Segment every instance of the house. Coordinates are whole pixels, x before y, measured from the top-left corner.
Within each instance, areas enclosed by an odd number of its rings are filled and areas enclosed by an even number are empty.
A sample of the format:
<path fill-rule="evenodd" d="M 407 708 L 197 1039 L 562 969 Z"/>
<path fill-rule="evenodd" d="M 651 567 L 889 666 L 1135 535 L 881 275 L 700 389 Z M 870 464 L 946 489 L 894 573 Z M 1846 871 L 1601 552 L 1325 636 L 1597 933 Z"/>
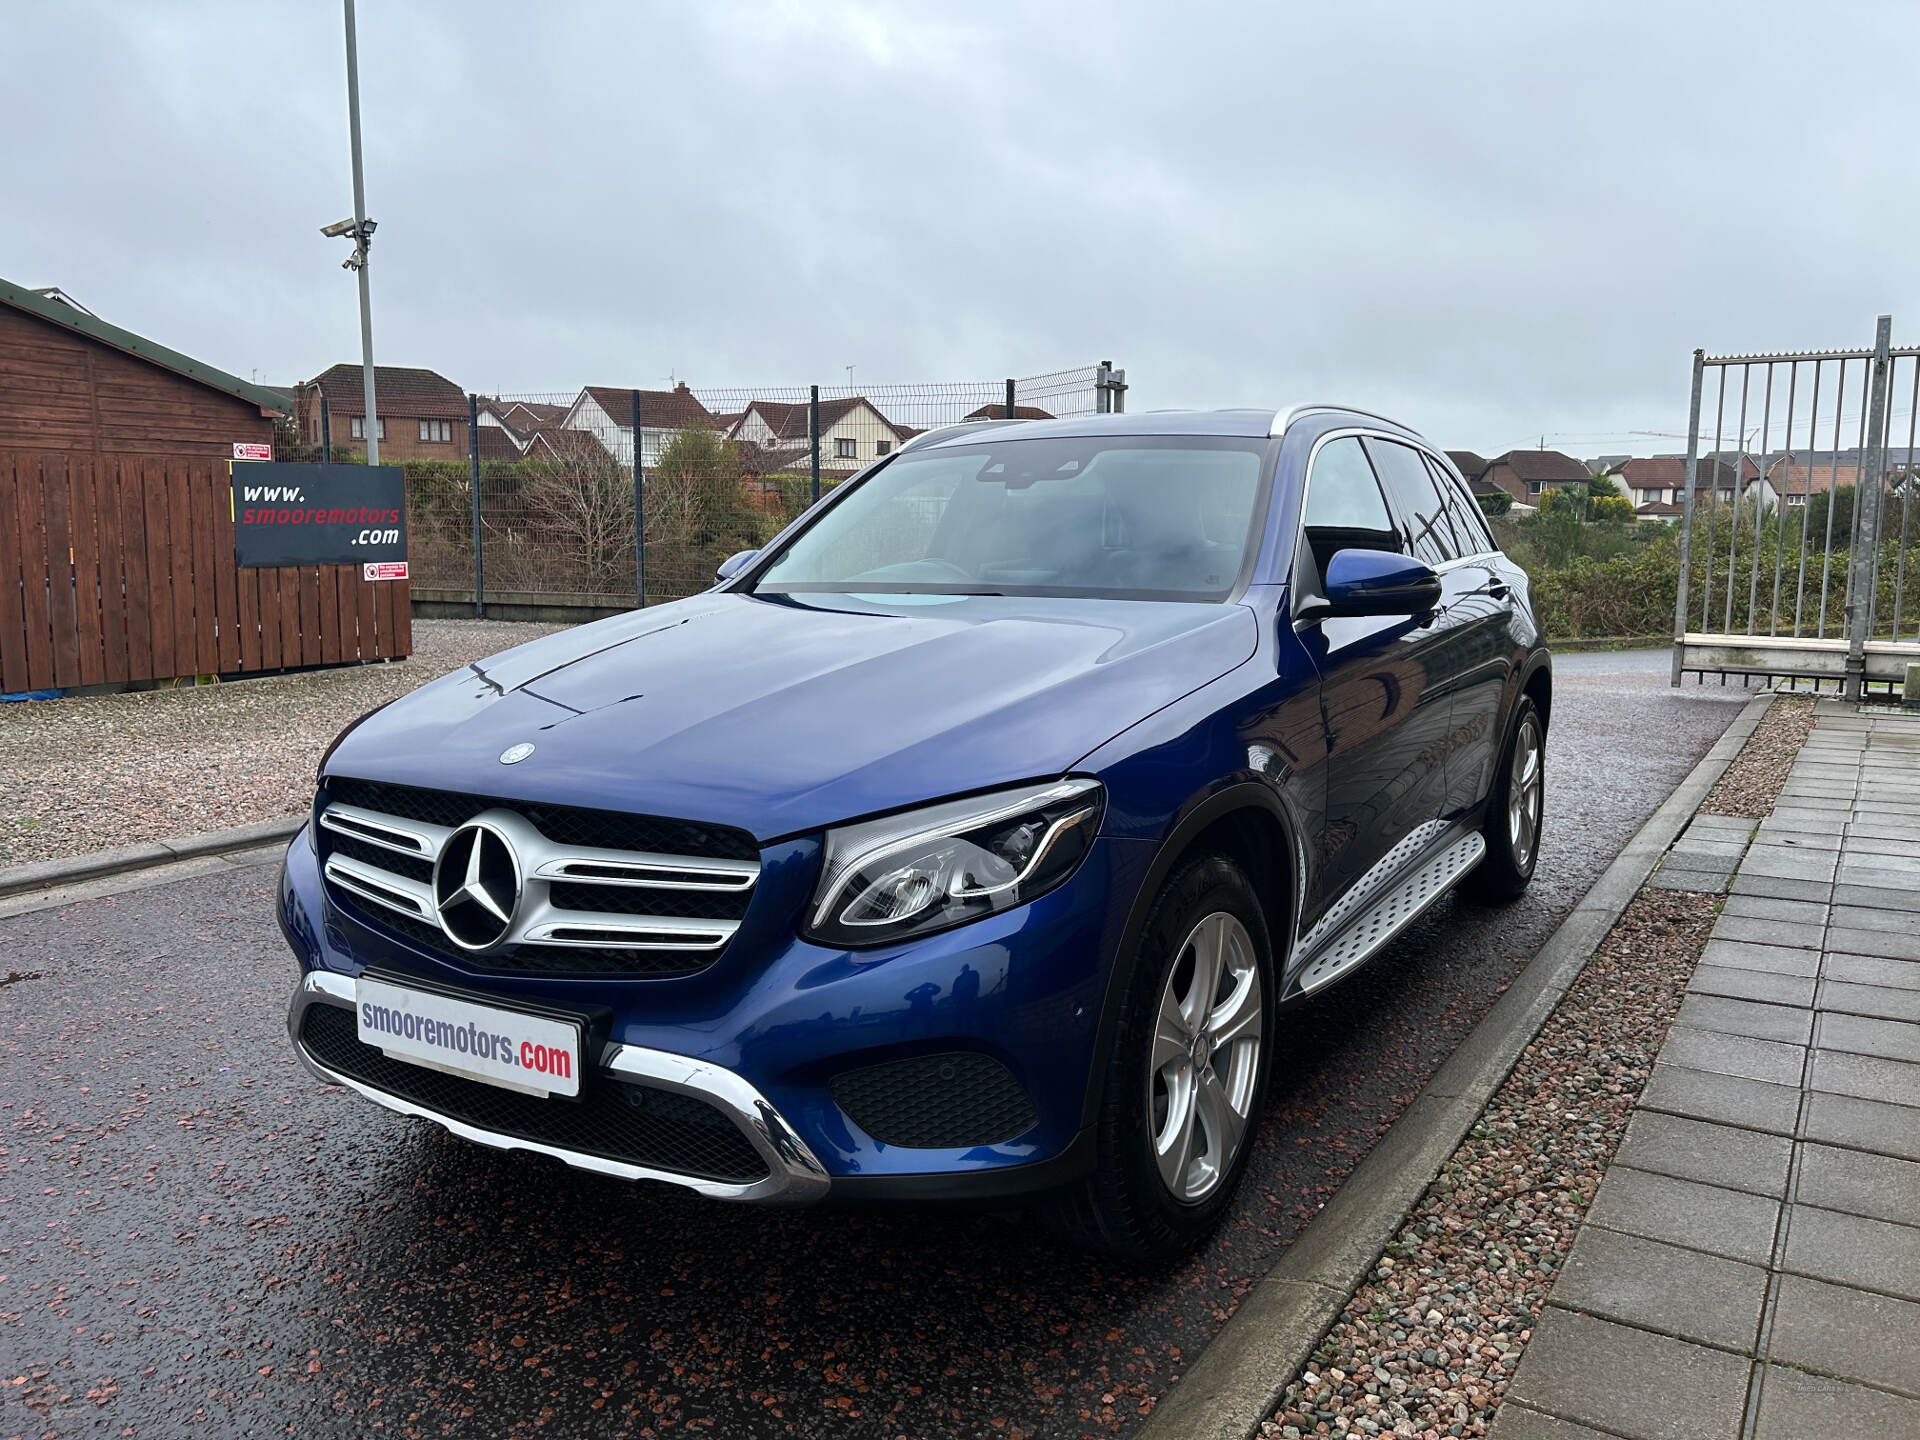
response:
<path fill-rule="evenodd" d="M 1482 478 L 1487 483 L 1506 492 L 1517 502 L 1537 505 L 1545 490 L 1569 489 L 1585 495 L 1590 473 L 1583 462 L 1561 452 L 1550 450 L 1512 450 L 1487 462 Z"/>
<path fill-rule="evenodd" d="M 1632 457 L 1623 462 L 1614 476 L 1634 505 L 1636 514 L 1649 518 L 1668 519 L 1681 513 L 1686 481 L 1686 460 L 1680 455 L 1662 455 L 1649 457 Z"/>
<path fill-rule="evenodd" d="M 884 416 L 865 397 L 853 396 L 819 401 L 820 459 L 822 472 L 844 476 L 890 453 L 909 436 Z M 779 453 L 796 446 L 801 447 L 802 463 L 810 463 L 810 417 L 809 402 L 752 401 L 730 429 L 728 437 L 766 452 Z"/>
<path fill-rule="evenodd" d="M 465 460 L 469 454 L 467 394 L 456 384 L 429 368 L 375 366 L 377 424 L 381 462 L 393 464 L 415 459 Z M 321 398 L 325 397 L 333 446 L 366 449 L 363 366 L 339 363 L 298 387 L 298 424 L 303 443 L 319 445 L 322 439 Z"/>
<path fill-rule="evenodd" d="M 1814 462 L 1810 465 L 1792 464 L 1790 456 L 1783 456 L 1768 467 L 1766 503 L 1771 505 L 1776 495 L 1783 497 L 1789 511 L 1803 509 L 1812 495 L 1828 493 L 1837 486 L 1857 486 L 1860 471 L 1857 465 Z"/>
<path fill-rule="evenodd" d="M 495 399 L 477 408 L 479 456 L 482 463 L 527 461 L 568 464 L 611 465 L 617 463 L 601 440 L 592 430 L 566 427 L 563 422 L 568 406 L 522 402 L 504 403 Z"/>
<path fill-rule="evenodd" d="M 1008 418 L 1004 401 L 981 406 L 964 417 L 964 422 Z M 1012 418 L 1016 420 L 1048 420 L 1056 418 L 1053 414 L 1035 406 L 1020 405 L 1016 402 Z"/>
<path fill-rule="evenodd" d="M 644 469 L 655 467 L 674 436 L 684 429 L 721 430 L 715 416 L 695 397 L 684 381 L 670 391 L 638 390 L 599 386 L 586 386 L 556 424 L 557 428 L 591 433 L 622 467 L 632 468 L 634 453 L 634 405 L 638 395 L 641 463 Z"/>
<path fill-rule="evenodd" d="M 1449 450 L 1444 452 L 1472 487 L 1483 478 L 1488 467 L 1488 461 L 1475 452 L 1460 450 Z"/>

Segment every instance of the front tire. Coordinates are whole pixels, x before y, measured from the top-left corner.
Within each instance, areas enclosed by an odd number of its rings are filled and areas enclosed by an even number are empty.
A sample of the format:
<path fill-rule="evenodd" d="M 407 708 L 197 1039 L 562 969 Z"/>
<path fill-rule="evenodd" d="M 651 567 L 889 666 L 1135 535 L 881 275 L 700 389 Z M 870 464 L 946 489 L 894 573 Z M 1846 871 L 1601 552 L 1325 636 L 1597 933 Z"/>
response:
<path fill-rule="evenodd" d="M 1103 1085 L 1095 1174 L 1058 1201 L 1051 1220 L 1068 1239 L 1085 1248 L 1132 1261 L 1154 1263 L 1177 1259 L 1199 1246 L 1217 1225 L 1246 1167 L 1270 1078 L 1275 969 L 1263 913 L 1250 881 L 1231 859 L 1208 854 L 1186 862 L 1164 884 L 1142 933 Z"/>
<path fill-rule="evenodd" d="M 1517 705 L 1481 831 L 1488 847 L 1484 857 L 1462 886 L 1476 897 L 1497 902 L 1509 901 L 1521 895 L 1532 877 L 1538 857 L 1544 810 L 1544 758 L 1545 728 L 1533 699 L 1523 694 Z"/>

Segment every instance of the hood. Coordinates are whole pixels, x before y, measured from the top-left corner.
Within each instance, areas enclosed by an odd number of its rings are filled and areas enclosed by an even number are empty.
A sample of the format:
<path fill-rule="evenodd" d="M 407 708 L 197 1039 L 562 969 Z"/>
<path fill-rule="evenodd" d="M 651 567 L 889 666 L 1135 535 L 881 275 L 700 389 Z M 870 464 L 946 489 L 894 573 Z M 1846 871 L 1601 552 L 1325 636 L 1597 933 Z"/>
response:
<path fill-rule="evenodd" d="M 380 711 L 345 737 L 328 771 L 390 782 L 737 825 L 763 841 L 958 793 L 1062 773 L 1126 727 L 1244 662 L 1255 652 L 1257 622 L 1245 606 L 1107 600 L 904 596 L 762 596 L 722 592 L 636 612 L 529 643 L 442 678 Z M 525 761 L 502 766 L 499 754 L 522 741 L 536 746 Z"/>

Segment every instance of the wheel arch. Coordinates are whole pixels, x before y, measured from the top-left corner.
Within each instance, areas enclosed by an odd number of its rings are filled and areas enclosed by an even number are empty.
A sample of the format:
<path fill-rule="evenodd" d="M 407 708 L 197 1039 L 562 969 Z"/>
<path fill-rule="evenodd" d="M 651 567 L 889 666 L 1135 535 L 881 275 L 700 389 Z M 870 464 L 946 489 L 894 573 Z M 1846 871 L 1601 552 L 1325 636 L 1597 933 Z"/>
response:
<path fill-rule="evenodd" d="M 1243 866 L 1259 898 L 1275 963 L 1274 994 L 1281 994 L 1286 964 L 1297 932 L 1302 878 L 1302 855 L 1298 828 L 1272 787 L 1259 781 L 1244 780 L 1217 791 L 1192 807 L 1171 829 L 1160 845 L 1131 904 L 1108 975 L 1083 1105 L 1083 1124 L 1092 1124 L 1099 1110 L 1100 1094 L 1132 975 L 1141 934 L 1166 879 L 1187 859 L 1203 853 L 1224 853 Z"/>

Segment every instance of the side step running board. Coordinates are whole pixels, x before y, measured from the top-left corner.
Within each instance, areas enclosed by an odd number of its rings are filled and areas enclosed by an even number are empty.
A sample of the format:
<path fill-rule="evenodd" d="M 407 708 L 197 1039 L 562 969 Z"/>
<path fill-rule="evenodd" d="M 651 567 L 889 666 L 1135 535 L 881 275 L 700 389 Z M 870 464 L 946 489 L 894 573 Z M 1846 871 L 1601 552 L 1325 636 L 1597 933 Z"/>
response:
<path fill-rule="evenodd" d="M 1481 859 L 1487 847 L 1483 836 L 1477 832 L 1464 835 L 1418 867 L 1314 952 L 1296 982 L 1301 992 L 1312 993 L 1370 957 L 1404 930 Z"/>

